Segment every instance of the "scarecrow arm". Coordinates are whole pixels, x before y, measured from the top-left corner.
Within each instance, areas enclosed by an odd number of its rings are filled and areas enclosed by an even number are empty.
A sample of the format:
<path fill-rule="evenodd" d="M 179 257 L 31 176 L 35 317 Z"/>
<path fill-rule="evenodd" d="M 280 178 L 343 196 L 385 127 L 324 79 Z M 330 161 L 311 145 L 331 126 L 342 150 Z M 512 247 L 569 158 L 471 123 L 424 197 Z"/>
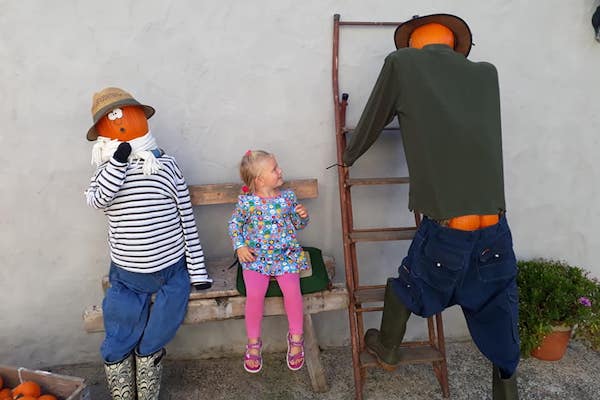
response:
<path fill-rule="evenodd" d="M 346 166 L 351 166 L 361 155 L 367 151 L 376 140 L 384 127 L 391 122 L 395 114 L 396 100 L 399 94 L 399 86 L 397 77 L 399 73 L 392 57 L 388 55 L 384 64 L 357 126 L 353 131 L 352 135 L 343 155 L 343 161 Z"/>
<path fill-rule="evenodd" d="M 88 206 L 98 209 L 103 209 L 109 206 L 125 180 L 127 167 L 128 164 L 117 161 L 113 156 L 109 161 L 101 166 L 96 174 L 92 179 L 90 185 L 85 193 Z"/>
<path fill-rule="evenodd" d="M 204 260 L 204 253 L 200 241 L 195 221 L 188 187 L 182 174 L 177 165 L 175 165 L 175 169 L 177 189 L 177 196 L 176 200 L 184 235 L 187 268 L 191 283 L 198 289 L 208 289 L 212 284 L 212 280 L 207 273 Z"/>

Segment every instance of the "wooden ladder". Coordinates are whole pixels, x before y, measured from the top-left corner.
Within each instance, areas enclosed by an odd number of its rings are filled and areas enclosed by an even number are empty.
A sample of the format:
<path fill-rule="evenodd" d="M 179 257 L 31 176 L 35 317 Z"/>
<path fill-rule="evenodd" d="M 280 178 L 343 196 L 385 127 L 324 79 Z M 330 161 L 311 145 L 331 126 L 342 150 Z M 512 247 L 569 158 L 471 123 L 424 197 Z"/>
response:
<path fill-rule="evenodd" d="M 342 158 L 346 144 L 346 134 L 353 130 L 345 127 L 345 114 L 349 95 L 345 93 L 340 96 L 338 76 L 339 72 L 339 50 L 340 26 L 398 27 L 399 22 L 376 22 L 340 21 L 340 14 L 335 14 L 333 29 L 333 50 L 332 73 L 337 153 L 338 174 L 346 281 L 349 297 L 349 318 L 356 399 L 361 400 L 363 396 L 363 387 L 367 369 L 379 366 L 374 357 L 365 351 L 363 312 L 383 311 L 383 306 L 365 306 L 369 304 L 383 302 L 385 289 L 385 285 L 372 285 L 368 286 L 360 284 L 356 243 L 361 242 L 374 242 L 404 240 L 412 240 L 421 219 L 420 214 L 415 211 L 415 226 L 394 228 L 390 227 L 371 229 L 359 229 L 354 227 L 351 190 L 353 186 L 409 184 L 409 177 L 394 177 L 351 179 L 349 167 L 344 167 Z M 442 317 L 440 313 L 427 319 L 429 340 L 424 341 L 402 342 L 401 364 L 431 363 L 435 374 L 440 384 L 444 397 L 449 397 L 449 390 Z M 385 128 L 385 130 L 398 130 L 398 128 Z"/>

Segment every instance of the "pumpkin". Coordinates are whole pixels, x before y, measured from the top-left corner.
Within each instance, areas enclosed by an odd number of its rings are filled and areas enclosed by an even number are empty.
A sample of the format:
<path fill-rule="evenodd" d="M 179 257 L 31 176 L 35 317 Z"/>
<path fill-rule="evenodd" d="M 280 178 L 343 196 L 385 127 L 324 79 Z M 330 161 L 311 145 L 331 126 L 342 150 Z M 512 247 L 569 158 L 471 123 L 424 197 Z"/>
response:
<path fill-rule="evenodd" d="M 455 48 L 455 39 L 454 34 L 451 29 L 438 23 L 428 23 L 417 28 L 410 34 L 409 43 L 409 47 L 420 49 L 429 44 L 445 44 L 452 48 Z"/>
<path fill-rule="evenodd" d="M 143 136 L 148 132 L 148 122 L 143 108 L 139 106 L 127 106 L 120 108 L 116 108 L 103 117 L 96 123 L 95 128 L 99 135 L 105 137 L 118 140 L 124 142 Z"/>
<path fill-rule="evenodd" d="M 36 400 L 57 400 L 57 397 L 53 395 L 49 394 L 45 394 L 41 396 Z"/>
<path fill-rule="evenodd" d="M 468 231 L 473 231 L 479 229 L 480 225 L 480 215 L 465 215 L 463 216 L 455 217 L 449 220 L 449 227 L 454 229 Z"/>
<path fill-rule="evenodd" d="M 498 223 L 499 222 L 499 218 L 498 214 L 493 214 L 489 215 L 481 215 L 480 218 L 480 227 L 482 228 L 494 225 Z"/>
<path fill-rule="evenodd" d="M 25 381 L 13 388 L 12 393 L 14 398 L 21 398 L 18 396 L 30 396 L 36 398 L 41 395 L 41 387 L 36 382 L 30 381 Z"/>
<path fill-rule="evenodd" d="M 5 389 L 0 390 L 0 400 L 13 400 L 12 391 L 8 388 L 3 388 Z"/>

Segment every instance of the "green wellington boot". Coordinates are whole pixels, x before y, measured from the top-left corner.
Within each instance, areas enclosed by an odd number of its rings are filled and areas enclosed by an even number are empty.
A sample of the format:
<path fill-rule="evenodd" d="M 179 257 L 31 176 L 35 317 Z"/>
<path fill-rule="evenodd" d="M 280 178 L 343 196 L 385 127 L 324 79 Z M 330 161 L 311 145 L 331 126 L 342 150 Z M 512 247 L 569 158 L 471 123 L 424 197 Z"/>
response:
<path fill-rule="evenodd" d="M 136 400 L 136 392 L 134 360 L 133 354 L 130 354 L 128 357 L 121 361 L 113 363 L 105 363 L 104 367 L 107 379 L 108 387 L 113 400 Z"/>
<path fill-rule="evenodd" d="M 162 359 L 166 353 L 165 349 L 162 349 L 148 356 L 140 356 L 136 354 L 136 369 L 137 397 L 138 400 L 158 400 L 159 398 L 160 386 L 162 374 Z"/>
<path fill-rule="evenodd" d="M 498 368 L 494 366 L 493 369 L 493 378 L 492 382 L 493 396 L 493 400 L 519 400 L 518 393 L 516 375 L 517 377 L 516 371 L 509 379 L 502 379 Z"/>
<path fill-rule="evenodd" d="M 391 286 L 392 277 L 387 282 L 384 299 L 384 307 L 380 330 L 374 329 L 367 330 L 364 338 L 367 351 L 376 357 L 379 364 L 385 369 L 392 370 L 396 367 L 400 360 L 398 351 L 406 330 L 406 325 L 411 313 L 406 307 L 395 295 Z"/>

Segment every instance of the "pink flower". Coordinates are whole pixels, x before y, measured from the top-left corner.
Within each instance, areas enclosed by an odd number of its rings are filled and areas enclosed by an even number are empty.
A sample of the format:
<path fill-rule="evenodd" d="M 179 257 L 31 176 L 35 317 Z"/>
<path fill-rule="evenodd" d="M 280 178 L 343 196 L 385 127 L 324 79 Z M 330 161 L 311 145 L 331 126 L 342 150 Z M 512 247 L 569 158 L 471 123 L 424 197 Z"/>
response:
<path fill-rule="evenodd" d="M 578 300 L 578 301 L 580 304 L 586 307 L 591 307 L 592 305 L 592 304 L 589 298 L 581 296 Z"/>

